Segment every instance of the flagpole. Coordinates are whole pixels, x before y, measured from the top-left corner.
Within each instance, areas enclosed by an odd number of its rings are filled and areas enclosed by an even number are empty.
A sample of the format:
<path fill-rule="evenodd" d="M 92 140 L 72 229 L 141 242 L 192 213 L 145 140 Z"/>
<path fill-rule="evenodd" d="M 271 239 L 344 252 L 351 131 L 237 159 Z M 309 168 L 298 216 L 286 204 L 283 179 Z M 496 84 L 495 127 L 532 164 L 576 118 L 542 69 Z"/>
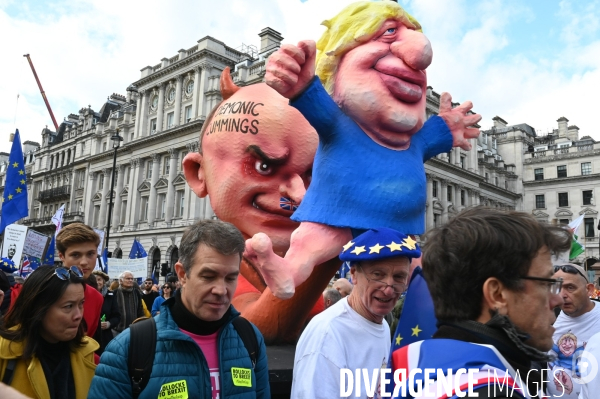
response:
<path fill-rule="evenodd" d="M 115 133 L 111 138 L 113 141 L 114 154 L 113 159 L 113 166 L 111 176 L 111 180 L 110 195 L 108 215 L 106 235 L 105 247 L 108 251 L 109 240 L 113 206 L 113 195 L 115 179 L 115 174 L 117 155 L 117 151 L 120 146 L 120 141 L 124 140 L 119 134 L 119 129 L 117 129 Z"/>

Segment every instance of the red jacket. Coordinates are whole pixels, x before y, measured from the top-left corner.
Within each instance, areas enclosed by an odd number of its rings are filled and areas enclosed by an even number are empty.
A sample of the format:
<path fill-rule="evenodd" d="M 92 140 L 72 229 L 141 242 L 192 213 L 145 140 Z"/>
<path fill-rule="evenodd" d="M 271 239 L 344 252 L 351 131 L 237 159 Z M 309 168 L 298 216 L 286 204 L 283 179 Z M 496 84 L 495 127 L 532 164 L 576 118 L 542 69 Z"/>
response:
<path fill-rule="evenodd" d="M 87 336 L 93 337 L 98 327 L 100 320 L 101 314 L 101 310 L 103 303 L 104 299 L 101 293 L 100 294 L 97 290 L 86 284 L 84 294 L 85 298 L 84 307 L 84 312 L 83 317 L 86 323 L 87 327 Z"/>

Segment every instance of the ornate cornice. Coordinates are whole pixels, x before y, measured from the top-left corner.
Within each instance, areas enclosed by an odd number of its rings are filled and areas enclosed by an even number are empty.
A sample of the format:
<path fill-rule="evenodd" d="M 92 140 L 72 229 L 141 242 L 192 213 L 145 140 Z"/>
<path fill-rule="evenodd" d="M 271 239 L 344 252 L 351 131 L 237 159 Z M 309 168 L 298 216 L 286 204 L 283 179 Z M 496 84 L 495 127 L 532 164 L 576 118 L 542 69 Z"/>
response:
<path fill-rule="evenodd" d="M 523 161 L 524 165 L 530 164 L 545 163 L 562 160 L 570 159 L 587 157 L 592 156 L 596 156 L 600 155 L 600 149 L 596 149 L 598 150 L 585 151 L 569 153 L 550 155 L 542 157 L 525 159 Z M 546 150 L 549 151 L 555 151 L 553 150 Z"/>
<path fill-rule="evenodd" d="M 523 186 L 535 186 L 552 185 L 567 184 L 575 182 L 588 181 L 597 180 L 589 183 L 599 185 L 600 183 L 600 173 L 596 174 L 584 175 L 573 176 L 562 178 L 558 178 L 539 180 L 527 181 L 523 180 Z"/>

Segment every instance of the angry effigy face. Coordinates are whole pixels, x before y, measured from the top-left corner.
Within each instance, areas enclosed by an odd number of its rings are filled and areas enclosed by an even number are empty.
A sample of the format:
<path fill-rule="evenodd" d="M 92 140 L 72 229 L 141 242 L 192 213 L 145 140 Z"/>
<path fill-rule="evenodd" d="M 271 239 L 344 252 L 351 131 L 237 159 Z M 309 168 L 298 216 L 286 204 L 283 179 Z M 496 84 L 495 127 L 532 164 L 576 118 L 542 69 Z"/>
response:
<path fill-rule="evenodd" d="M 288 105 L 288 101 L 265 84 L 257 84 L 241 88 L 219 105 L 206 123 L 201 140 L 201 154 L 189 154 L 184 161 L 184 169 L 188 183 L 197 195 L 201 197 L 208 195 L 213 209 L 218 218 L 233 224 L 248 238 L 259 232 L 267 234 L 273 242 L 275 251 L 285 252 L 289 246 L 290 235 L 299 224 L 289 218 L 302 200 L 311 178 L 312 164 L 318 143 L 318 137 L 315 131 L 297 110 Z"/>

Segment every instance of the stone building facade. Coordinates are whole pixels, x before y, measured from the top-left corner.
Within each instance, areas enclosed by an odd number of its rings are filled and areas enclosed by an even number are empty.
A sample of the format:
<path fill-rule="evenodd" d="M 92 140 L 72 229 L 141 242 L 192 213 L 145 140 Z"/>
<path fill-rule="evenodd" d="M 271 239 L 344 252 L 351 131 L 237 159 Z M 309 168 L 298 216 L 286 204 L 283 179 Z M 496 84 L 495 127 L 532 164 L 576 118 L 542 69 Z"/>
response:
<path fill-rule="evenodd" d="M 266 27 L 259 34 L 261 42 L 260 49 L 244 45 L 235 49 L 210 36 L 204 37 L 191 47 L 164 58 L 157 65 L 142 67 L 140 78 L 127 87 L 125 95 L 111 94 L 97 112 L 89 106 L 65 118 L 58 132 L 42 129 L 42 145 L 31 142 L 24 142 L 29 191 L 30 215 L 23 223 L 49 235 L 55 229 L 49 219 L 60 206 L 65 205 L 64 223 L 83 222 L 99 229 L 105 229 L 111 213 L 109 251 L 116 257 L 127 257 L 134 239 L 138 239 L 148 253 L 148 276 L 162 263 L 172 266 L 178 258 L 178 248 L 184 228 L 200 218 L 215 218 L 208 199 L 198 198 L 186 185 L 180 162 L 188 152 L 198 150 L 199 133 L 208 113 L 220 102 L 219 79 L 222 70 L 229 65 L 235 84 L 242 86 L 263 81 L 266 58 L 279 47 L 283 39 L 277 31 Z M 572 220 L 582 212 L 598 223 L 594 200 L 600 174 L 600 144 L 586 137 L 579 139 L 577 129 L 560 120 L 556 135 L 549 137 L 537 137 L 534 128 L 525 124 L 509 126 L 497 116 L 492 129 L 483 131 L 479 138 L 471 141 L 473 147 L 471 152 L 456 148 L 425 163 L 428 197 L 426 215 L 426 229 L 439 226 L 466 207 L 481 205 L 532 212 L 541 220 L 549 222 Z M 429 87 L 427 91 L 427 117 L 438 113 L 440 95 Z M 123 140 L 118 147 L 112 194 L 113 207 L 109 210 L 114 156 L 112 137 L 118 132 Z M 598 233 L 586 238 L 587 257 L 598 257 Z M 0 154 L 0 193 L 4 185 L 4 170 L 9 154 Z M 567 177 L 557 177 L 556 168 L 567 164 Z M 544 207 L 535 207 L 538 195 L 546 196 Z M 568 206 L 564 206 L 564 192 L 568 192 Z M 543 180 L 534 170 L 544 169 Z"/>

